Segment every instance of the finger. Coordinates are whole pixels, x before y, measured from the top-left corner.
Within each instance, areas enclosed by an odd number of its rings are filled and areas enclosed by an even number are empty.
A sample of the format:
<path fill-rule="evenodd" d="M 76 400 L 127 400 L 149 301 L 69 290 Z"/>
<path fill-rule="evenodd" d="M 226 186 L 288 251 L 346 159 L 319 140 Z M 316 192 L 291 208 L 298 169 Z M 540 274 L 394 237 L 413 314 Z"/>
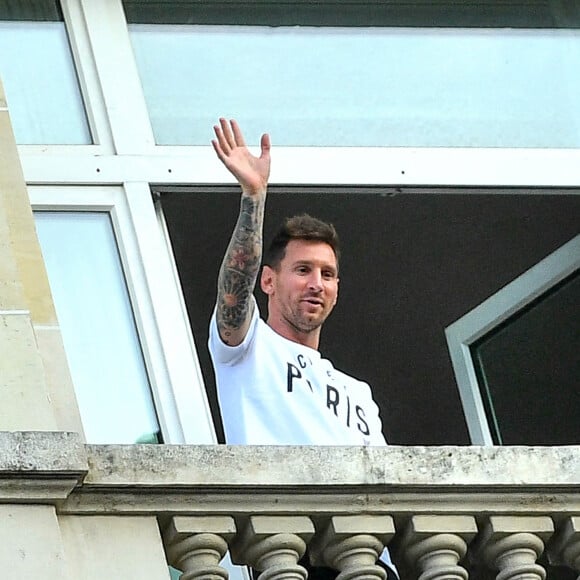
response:
<path fill-rule="evenodd" d="M 221 149 L 224 154 L 229 154 L 231 148 L 220 126 L 214 124 L 214 132 L 216 136 L 219 145 Z"/>
<path fill-rule="evenodd" d="M 233 134 L 229 124 L 226 119 L 220 117 L 220 124 L 222 131 L 224 137 L 226 141 L 230 148 L 234 148 L 236 146 L 236 142 Z"/>
<path fill-rule="evenodd" d="M 221 161 L 225 163 L 226 156 L 217 140 L 213 139 L 212 140 L 211 142 L 216 154 Z"/>
<path fill-rule="evenodd" d="M 230 122 L 232 130 L 233 130 L 233 134 L 235 141 L 235 143 L 239 146 L 245 146 L 245 143 L 243 135 L 241 130 L 237 122 L 233 119 Z"/>
<path fill-rule="evenodd" d="M 270 155 L 270 151 L 271 145 L 269 134 L 263 134 L 261 138 L 261 158 L 268 159 L 269 159 Z"/>

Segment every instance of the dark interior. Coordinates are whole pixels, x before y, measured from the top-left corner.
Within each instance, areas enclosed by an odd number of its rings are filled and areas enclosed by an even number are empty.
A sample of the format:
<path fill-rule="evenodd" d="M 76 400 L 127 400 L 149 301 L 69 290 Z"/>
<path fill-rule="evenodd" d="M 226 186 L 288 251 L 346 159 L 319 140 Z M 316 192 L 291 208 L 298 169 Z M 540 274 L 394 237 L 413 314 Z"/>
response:
<path fill-rule="evenodd" d="M 571 192 L 508 191 L 498 192 L 482 190 L 412 191 L 362 190 L 343 188 L 293 190 L 270 188 L 265 225 L 266 241 L 283 216 L 306 212 L 334 223 L 342 239 L 339 300 L 322 333 L 321 350 L 339 368 L 370 383 L 381 409 L 386 439 L 392 444 L 418 445 L 469 444 L 470 441 L 443 330 L 449 325 L 580 232 L 580 197 Z M 217 272 L 239 210 L 239 192 L 235 187 L 161 190 L 160 199 L 166 219 L 185 299 L 216 423 L 218 415 L 213 375 L 206 344 L 208 322 L 214 303 Z M 267 309 L 260 291 L 256 292 L 264 316 Z"/>

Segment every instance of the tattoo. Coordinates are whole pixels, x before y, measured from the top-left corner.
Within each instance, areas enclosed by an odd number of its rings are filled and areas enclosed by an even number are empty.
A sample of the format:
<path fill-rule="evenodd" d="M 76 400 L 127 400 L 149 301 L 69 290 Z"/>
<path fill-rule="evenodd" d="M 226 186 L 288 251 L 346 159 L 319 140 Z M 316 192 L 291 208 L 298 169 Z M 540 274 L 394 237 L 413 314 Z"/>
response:
<path fill-rule="evenodd" d="M 243 195 L 242 199 L 239 217 L 220 269 L 218 280 L 217 309 L 217 324 L 221 335 L 225 338 L 231 335 L 232 331 L 238 330 L 248 318 L 250 313 L 251 297 L 256 281 L 260 266 L 262 254 L 262 231 L 265 200 L 265 196 L 257 196 L 251 197 Z"/>

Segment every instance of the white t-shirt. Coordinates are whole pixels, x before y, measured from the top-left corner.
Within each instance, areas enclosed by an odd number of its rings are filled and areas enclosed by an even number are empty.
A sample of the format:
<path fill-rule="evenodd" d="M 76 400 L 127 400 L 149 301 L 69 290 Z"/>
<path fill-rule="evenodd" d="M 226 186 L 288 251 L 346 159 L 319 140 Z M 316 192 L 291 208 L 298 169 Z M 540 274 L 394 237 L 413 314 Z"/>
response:
<path fill-rule="evenodd" d="M 232 347 L 225 344 L 218 334 L 215 310 L 210 323 L 209 348 L 215 369 L 218 395 L 227 443 L 262 445 L 270 444 L 289 445 L 385 445 L 378 408 L 372 397 L 371 389 L 367 383 L 355 379 L 334 368 L 331 362 L 321 357 L 318 351 L 286 339 L 274 331 L 260 317 L 256 304 L 247 337 L 240 345 Z"/>

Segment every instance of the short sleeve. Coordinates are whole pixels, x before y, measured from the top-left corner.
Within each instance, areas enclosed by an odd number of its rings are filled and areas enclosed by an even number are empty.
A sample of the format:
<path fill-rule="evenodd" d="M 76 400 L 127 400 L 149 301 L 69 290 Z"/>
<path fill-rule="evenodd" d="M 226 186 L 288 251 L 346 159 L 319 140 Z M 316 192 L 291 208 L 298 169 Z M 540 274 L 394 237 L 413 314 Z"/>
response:
<path fill-rule="evenodd" d="M 230 346 L 224 343 L 219 334 L 216 317 L 216 309 L 215 307 L 210 321 L 209 332 L 208 347 L 212 358 L 215 364 L 221 364 L 230 365 L 234 364 L 241 359 L 251 346 L 253 342 L 260 315 L 258 307 L 254 296 L 251 297 L 254 305 L 252 317 L 248 332 L 242 343 L 235 346 Z"/>

